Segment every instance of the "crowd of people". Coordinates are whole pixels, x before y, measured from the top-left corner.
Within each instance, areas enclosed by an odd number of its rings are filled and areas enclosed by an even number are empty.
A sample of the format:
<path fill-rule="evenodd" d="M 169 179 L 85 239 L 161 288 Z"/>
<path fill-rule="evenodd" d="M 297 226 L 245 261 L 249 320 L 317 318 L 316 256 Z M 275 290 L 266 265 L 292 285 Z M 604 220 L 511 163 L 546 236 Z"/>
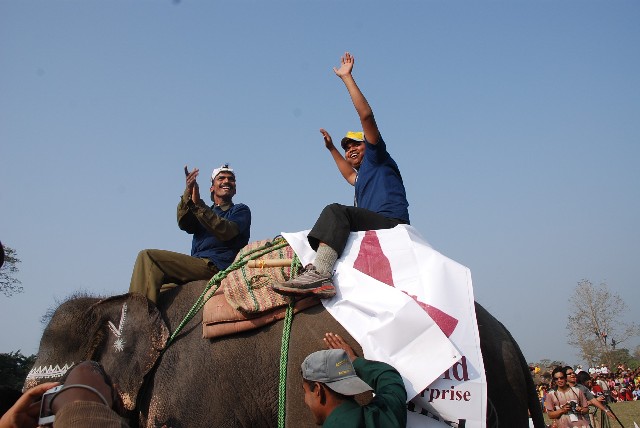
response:
<path fill-rule="evenodd" d="M 582 427 L 605 428 L 610 426 L 609 419 L 614 419 L 615 415 L 609 406 L 611 402 L 632 401 L 640 399 L 640 368 L 632 370 L 619 363 L 615 370 L 611 370 L 608 366 L 592 367 L 587 371 L 578 366 L 574 369 L 570 366 L 559 366 L 552 369 L 550 378 L 543 376 L 544 381 L 540 382 L 537 387 L 542 409 L 552 422 L 552 427 L 562 428 L 569 427 Z"/>

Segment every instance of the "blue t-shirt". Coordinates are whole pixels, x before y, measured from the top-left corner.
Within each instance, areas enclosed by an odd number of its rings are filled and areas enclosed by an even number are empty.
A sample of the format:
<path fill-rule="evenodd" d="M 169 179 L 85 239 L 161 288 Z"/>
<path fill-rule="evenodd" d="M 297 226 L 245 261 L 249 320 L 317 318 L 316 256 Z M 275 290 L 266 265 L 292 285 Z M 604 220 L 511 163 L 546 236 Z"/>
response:
<path fill-rule="evenodd" d="M 232 205 L 228 210 L 224 211 L 218 206 L 212 206 L 213 211 L 220 217 L 233 222 L 237 225 L 239 232 L 237 236 L 227 241 L 222 241 L 218 239 L 210 233 L 197 221 L 197 230 L 193 235 L 191 256 L 201 258 L 206 258 L 213 262 L 218 269 L 223 270 L 230 266 L 238 253 L 243 247 L 247 245 L 250 237 L 251 213 L 249 207 L 241 203 Z"/>
<path fill-rule="evenodd" d="M 381 136 L 376 145 L 370 143 L 365 140 L 366 147 L 363 160 L 358 171 L 355 187 L 356 206 L 375 212 L 385 217 L 401 220 L 409 224 L 408 202 L 402 178 L 398 166 L 386 150 L 386 145 Z"/>

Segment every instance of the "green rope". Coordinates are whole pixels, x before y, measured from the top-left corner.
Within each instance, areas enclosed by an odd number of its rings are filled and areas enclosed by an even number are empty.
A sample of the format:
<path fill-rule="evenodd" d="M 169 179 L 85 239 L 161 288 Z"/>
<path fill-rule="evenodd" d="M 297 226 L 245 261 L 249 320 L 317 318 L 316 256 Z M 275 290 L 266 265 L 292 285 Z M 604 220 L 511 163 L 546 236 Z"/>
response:
<path fill-rule="evenodd" d="M 281 349 L 279 371 L 278 398 L 278 428 L 285 428 L 286 404 L 286 385 L 287 369 L 288 353 L 291 329 L 294 312 L 294 302 L 291 302 L 287 308 L 284 321 Z M 297 276 L 298 268 L 301 266 L 295 254 L 291 266 L 291 271 L 290 278 Z"/>
<path fill-rule="evenodd" d="M 246 284 L 248 285 L 247 290 L 253 302 L 253 311 L 258 313 L 259 309 L 259 304 L 256 297 L 252 287 L 250 283 L 251 283 L 251 278 L 248 277 L 246 269 L 247 269 L 246 265 L 241 267 L 241 271 L 242 277 Z"/>
<path fill-rule="evenodd" d="M 219 289 L 222 280 L 228 276 L 231 272 L 245 266 L 249 261 L 260 257 L 273 251 L 284 247 L 288 245 L 287 241 L 282 238 L 278 238 L 262 246 L 242 254 L 226 269 L 215 274 L 209 281 L 205 288 L 192 307 L 185 316 L 174 332 L 170 336 L 164 348 L 166 350 L 186 324 L 200 311 L 205 304 L 215 293 Z M 208 294 L 206 293 L 215 286 L 214 290 Z"/>
<path fill-rule="evenodd" d="M 214 294 L 219 288 L 222 280 L 227 277 L 230 272 L 244 267 L 249 261 L 260 257 L 272 251 L 281 249 L 289 244 L 282 237 L 266 243 L 265 245 L 240 255 L 236 261 L 226 269 L 216 274 L 211 278 L 203 291 L 187 314 L 169 338 L 163 350 L 163 353 L 177 336 L 184 327 Z M 278 391 L 278 428 L 284 428 L 285 424 L 286 408 L 286 384 L 288 353 L 290 338 L 291 328 L 294 312 L 294 304 L 292 301 L 287 308 L 285 315 L 281 348 Z M 301 266 L 300 262 L 295 253 L 291 265 L 290 278 L 296 277 Z M 215 286 L 215 288 L 208 294 L 209 290 Z"/>
<path fill-rule="evenodd" d="M 285 428 L 286 404 L 286 382 L 287 370 L 288 352 L 291 326 L 293 317 L 293 302 L 287 308 L 284 323 L 281 347 L 280 364 L 278 391 L 278 428 Z"/>

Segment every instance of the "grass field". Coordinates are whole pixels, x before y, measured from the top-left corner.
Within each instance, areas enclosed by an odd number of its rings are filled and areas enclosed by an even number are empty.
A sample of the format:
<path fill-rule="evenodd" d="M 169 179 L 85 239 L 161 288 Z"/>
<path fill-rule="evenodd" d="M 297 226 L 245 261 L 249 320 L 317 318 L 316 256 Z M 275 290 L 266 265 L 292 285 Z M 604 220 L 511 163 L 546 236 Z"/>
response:
<path fill-rule="evenodd" d="M 640 401 L 631 401 L 627 402 L 612 403 L 610 406 L 612 411 L 618 418 L 624 428 L 634 428 L 634 422 L 640 426 Z M 615 420 L 611 420 L 611 428 L 619 428 L 620 424 Z M 549 419 L 545 413 L 545 421 L 550 425 Z"/>

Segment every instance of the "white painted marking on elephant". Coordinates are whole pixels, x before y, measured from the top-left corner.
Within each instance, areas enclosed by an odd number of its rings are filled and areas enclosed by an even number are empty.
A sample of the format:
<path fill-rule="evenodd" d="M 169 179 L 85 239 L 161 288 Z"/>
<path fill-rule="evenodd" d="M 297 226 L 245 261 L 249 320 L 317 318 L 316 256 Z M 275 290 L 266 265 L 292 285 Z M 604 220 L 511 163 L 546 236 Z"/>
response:
<path fill-rule="evenodd" d="M 51 366 L 53 365 L 35 367 L 31 369 L 26 378 L 26 381 L 32 380 L 45 379 L 53 379 L 62 377 L 69 369 L 76 364 L 72 362 L 61 367 L 59 365 Z"/>
<path fill-rule="evenodd" d="M 122 308 L 120 322 L 117 328 L 111 321 L 107 322 L 109 327 L 116 337 L 116 339 L 113 344 L 114 349 L 118 352 L 122 352 L 124 350 L 124 346 L 126 342 L 123 337 L 123 331 L 126 319 L 127 303 L 124 303 Z"/>

